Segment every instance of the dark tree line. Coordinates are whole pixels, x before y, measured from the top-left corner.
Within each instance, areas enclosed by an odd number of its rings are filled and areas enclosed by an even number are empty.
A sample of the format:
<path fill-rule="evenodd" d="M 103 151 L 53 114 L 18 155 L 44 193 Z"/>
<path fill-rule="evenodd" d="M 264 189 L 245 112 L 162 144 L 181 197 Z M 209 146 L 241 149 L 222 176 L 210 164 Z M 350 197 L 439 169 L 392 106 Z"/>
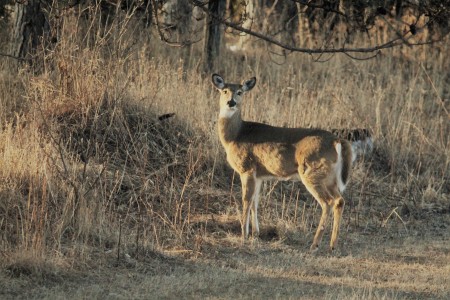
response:
<path fill-rule="evenodd" d="M 9 19 L 9 43 L 8 52 L 1 55 L 12 57 L 20 60 L 29 58 L 42 43 L 55 43 L 57 39 L 49 19 L 53 17 L 58 17 L 57 12 L 74 7 L 100 5 L 102 12 L 112 18 L 117 11 L 135 11 L 134 17 L 141 19 L 148 30 L 156 29 L 160 38 L 169 45 L 184 48 L 188 53 L 190 44 L 204 42 L 205 62 L 205 69 L 211 69 L 222 46 L 225 32 L 236 41 L 235 49 L 246 50 L 241 41 L 252 37 L 290 52 L 300 52 L 312 54 L 335 53 L 376 53 L 384 49 L 405 45 L 409 47 L 440 42 L 450 33 L 450 1 L 425 0 L 421 1 L 391 0 L 384 1 L 319 0 L 315 1 L 299 0 L 101 0 L 94 1 L 82 0 L 53 1 L 49 0 L 0 0 L 0 16 L 4 20 Z M 382 26 L 388 34 L 388 38 L 370 46 L 354 46 L 351 41 L 357 33 L 370 38 L 371 30 Z M 425 40 L 417 41 L 413 38 L 425 30 L 431 32 Z M 411 19 L 404 19 L 407 14 Z"/>

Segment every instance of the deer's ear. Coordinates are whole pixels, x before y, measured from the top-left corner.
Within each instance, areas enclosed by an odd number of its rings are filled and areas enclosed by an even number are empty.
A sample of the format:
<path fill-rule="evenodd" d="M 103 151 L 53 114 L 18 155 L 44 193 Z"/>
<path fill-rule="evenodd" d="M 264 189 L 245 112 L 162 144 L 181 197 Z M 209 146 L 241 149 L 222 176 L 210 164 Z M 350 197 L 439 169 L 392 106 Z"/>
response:
<path fill-rule="evenodd" d="M 224 88 L 225 87 L 225 83 L 223 78 L 219 75 L 217 74 L 213 74 L 212 77 L 212 82 L 215 87 L 220 90 Z"/>
<path fill-rule="evenodd" d="M 256 84 L 256 77 L 252 77 L 252 78 L 248 80 L 243 82 L 242 85 L 242 90 L 245 92 L 250 91 Z"/>

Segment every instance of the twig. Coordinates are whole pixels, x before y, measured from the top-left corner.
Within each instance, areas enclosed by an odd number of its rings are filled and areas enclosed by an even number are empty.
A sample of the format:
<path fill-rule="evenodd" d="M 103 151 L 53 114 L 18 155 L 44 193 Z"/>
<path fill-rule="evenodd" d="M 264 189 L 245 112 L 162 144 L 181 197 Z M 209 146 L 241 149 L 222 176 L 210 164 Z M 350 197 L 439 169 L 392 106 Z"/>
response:
<path fill-rule="evenodd" d="M 117 262 L 121 261 L 120 260 L 120 253 L 121 241 L 122 225 L 122 219 L 120 216 L 119 221 L 119 235 L 118 239 L 117 254 Z"/>
<path fill-rule="evenodd" d="M 447 115 L 448 118 L 450 118 L 450 115 L 448 111 L 444 105 L 444 101 L 443 100 L 439 94 L 436 87 L 435 87 L 434 83 L 428 73 L 424 67 L 422 63 L 421 62 L 420 66 L 424 72 L 427 77 L 433 89 L 436 94 L 436 95 L 439 100 L 438 104 L 442 106 L 442 108 Z"/>
<path fill-rule="evenodd" d="M 299 4 L 304 5 L 310 8 L 317 9 L 321 9 L 326 11 L 327 12 L 331 12 L 341 16 L 348 20 L 349 18 L 349 16 L 344 13 L 340 11 L 324 5 L 319 5 L 311 4 L 312 0 L 311 2 L 303 0 L 291 0 L 291 1 Z"/>
<path fill-rule="evenodd" d="M 406 232 L 408 233 L 408 228 L 407 230 L 406 224 L 400 216 L 396 211 L 398 208 L 399 207 L 395 207 L 390 213 L 384 221 L 383 220 L 382 227 L 385 227 L 388 221 L 392 215 L 396 215 L 396 216 L 402 223 L 404 227 Z"/>
<path fill-rule="evenodd" d="M 184 40 L 181 42 L 174 42 L 167 38 L 163 32 L 162 27 L 159 21 L 158 10 L 157 5 L 158 7 L 158 3 L 154 0 L 151 0 L 152 4 L 153 16 L 155 20 L 155 24 L 160 38 L 163 42 L 170 46 L 179 48 L 188 46 L 195 43 L 199 42 L 200 40 L 193 41 L 191 40 Z M 178 26 L 185 26 L 185 24 L 181 24 Z"/>
<path fill-rule="evenodd" d="M 8 54 L 0 53 L 0 56 L 11 58 L 21 61 L 29 61 L 29 59 L 24 58 L 15 56 Z"/>
<path fill-rule="evenodd" d="M 343 54 L 344 54 L 350 58 L 354 60 L 356 60 L 363 61 L 372 59 L 378 56 L 381 52 L 381 50 L 378 50 L 375 54 L 367 57 L 361 58 L 356 57 L 348 53 L 344 52 Z"/>

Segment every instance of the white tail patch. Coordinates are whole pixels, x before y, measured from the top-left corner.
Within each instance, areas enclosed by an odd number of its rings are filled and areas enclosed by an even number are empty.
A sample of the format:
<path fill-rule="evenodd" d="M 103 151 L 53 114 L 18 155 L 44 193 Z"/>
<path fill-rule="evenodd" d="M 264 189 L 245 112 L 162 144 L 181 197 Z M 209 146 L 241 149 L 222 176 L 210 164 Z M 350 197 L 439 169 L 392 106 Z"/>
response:
<path fill-rule="evenodd" d="M 369 130 L 370 129 L 331 129 L 332 133 L 339 137 L 339 138 L 346 139 L 351 142 L 352 150 L 352 163 L 360 157 L 365 157 L 371 154 L 373 150 L 373 139 Z"/>
<path fill-rule="evenodd" d="M 342 147 L 341 143 L 337 143 L 335 147 L 337 153 L 336 172 L 336 178 L 338 187 L 340 192 L 342 193 L 345 189 L 346 185 L 345 184 L 342 180 L 342 172 L 343 164 L 342 151 Z"/>

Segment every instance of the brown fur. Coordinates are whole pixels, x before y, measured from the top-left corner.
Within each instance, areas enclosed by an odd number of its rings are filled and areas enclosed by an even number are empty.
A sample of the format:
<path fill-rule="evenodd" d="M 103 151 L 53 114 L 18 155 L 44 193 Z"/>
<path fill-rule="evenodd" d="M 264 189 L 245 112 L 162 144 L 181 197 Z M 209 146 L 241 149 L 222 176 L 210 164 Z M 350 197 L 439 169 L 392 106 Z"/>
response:
<path fill-rule="evenodd" d="M 243 199 L 242 228 L 243 237 L 247 239 L 249 228 L 250 210 L 252 214 L 252 231 L 256 236 L 259 232 L 257 217 L 258 197 L 261 181 L 270 178 L 287 179 L 299 177 L 308 190 L 320 204 L 322 208 L 322 216 L 311 249 L 316 250 L 321 240 L 329 212 L 333 209 L 334 219 L 332 236 L 330 246 L 334 250 L 338 234 L 339 226 L 344 206 L 344 201 L 340 193 L 337 176 L 341 175 L 342 183 L 346 184 L 350 175 L 352 159 L 351 146 L 348 141 L 337 137 L 330 132 L 318 129 L 292 128 L 281 128 L 259 123 L 244 121 L 241 116 L 242 95 L 255 85 L 257 79 L 253 78 L 241 84 L 226 84 L 220 76 L 213 74 L 213 83 L 221 93 L 218 127 L 219 136 L 227 154 L 227 159 L 232 168 L 241 175 Z M 338 166 L 337 144 L 341 144 L 341 160 L 342 166 Z"/>

